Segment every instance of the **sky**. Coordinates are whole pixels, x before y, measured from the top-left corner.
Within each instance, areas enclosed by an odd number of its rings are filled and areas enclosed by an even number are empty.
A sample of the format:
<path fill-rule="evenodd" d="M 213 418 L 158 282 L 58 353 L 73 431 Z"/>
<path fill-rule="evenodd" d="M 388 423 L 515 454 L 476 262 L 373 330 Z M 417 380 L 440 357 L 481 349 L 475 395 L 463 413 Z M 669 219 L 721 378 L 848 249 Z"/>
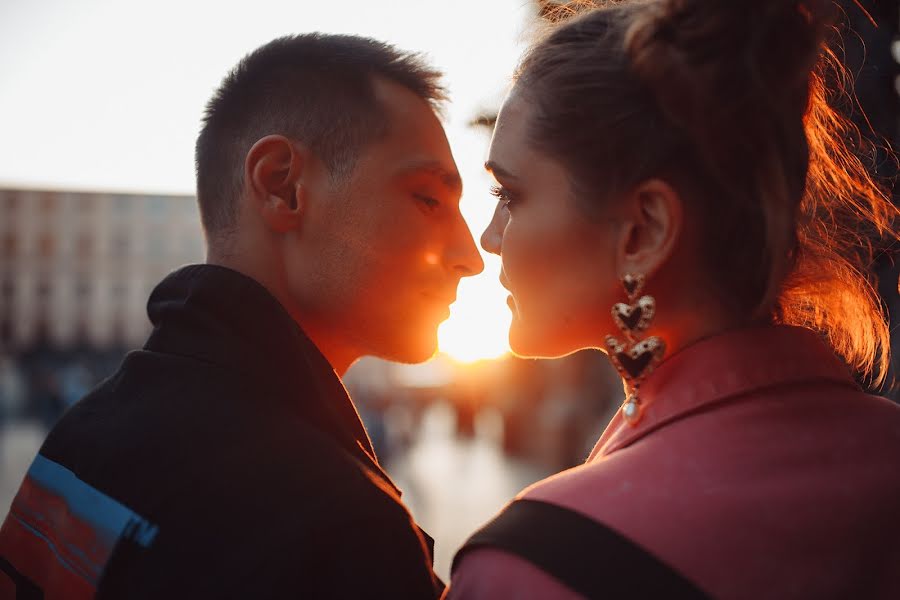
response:
<path fill-rule="evenodd" d="M 483 168 L 490 133 L 468 124 L 478 114 L 498 108 L 525 43 L 535 10 L 530 0 L 394 0 L 387 2 L 344 0 L 327 2 L 267 0 L 244 2 L 197 0 L 116 1 L 108 0 L 0 0 L 0 185 L 71 190 L 190 194 L 194 192 L 193 149 L 204 105 L 229 69 L 246 53 L 280 35 L 313 31 L 367 35 L 386 41 L 406 50 L 421 52 L 443 72 L 451 97 L 444 124 L 466 187 L 461 206 L 476 240 L 490 219 L 494 203 L 488 192 L 490 180 Z M 499 281 L 499 258 L 486 255 L 483 275 L 463 281 L 450 318 L 439 331 L 441 349 L 460 359 L 493 358 L 507 351 L 506 337 L 510 316 Z"/>

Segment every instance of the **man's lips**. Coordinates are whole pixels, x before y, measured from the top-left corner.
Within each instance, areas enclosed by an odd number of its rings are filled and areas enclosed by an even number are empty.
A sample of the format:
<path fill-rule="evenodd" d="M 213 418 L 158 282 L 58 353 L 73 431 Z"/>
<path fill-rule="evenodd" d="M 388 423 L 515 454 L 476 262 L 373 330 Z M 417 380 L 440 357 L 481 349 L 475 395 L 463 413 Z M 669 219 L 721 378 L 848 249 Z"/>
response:
<path fill-rule="evenodd" d="M 447 294 L 424 292 L 423 295 L 426 299 L 437 304 L 444 306 L 448 306 L 452 304 L 456 301 L 456 294 Z"/>

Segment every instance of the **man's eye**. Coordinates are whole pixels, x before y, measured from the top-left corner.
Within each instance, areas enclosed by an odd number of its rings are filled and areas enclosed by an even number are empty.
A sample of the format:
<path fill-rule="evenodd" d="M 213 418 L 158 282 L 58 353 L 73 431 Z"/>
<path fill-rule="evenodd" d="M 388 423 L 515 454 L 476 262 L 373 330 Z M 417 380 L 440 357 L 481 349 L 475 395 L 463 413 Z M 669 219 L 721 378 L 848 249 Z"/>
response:
<path fill-rule="evenodd" d="M 422 194 L 413 194 L 414 197 L 421 202 L 430 209 L 435 209 L 441 204 L 438 200 L 432 197 Z"/>

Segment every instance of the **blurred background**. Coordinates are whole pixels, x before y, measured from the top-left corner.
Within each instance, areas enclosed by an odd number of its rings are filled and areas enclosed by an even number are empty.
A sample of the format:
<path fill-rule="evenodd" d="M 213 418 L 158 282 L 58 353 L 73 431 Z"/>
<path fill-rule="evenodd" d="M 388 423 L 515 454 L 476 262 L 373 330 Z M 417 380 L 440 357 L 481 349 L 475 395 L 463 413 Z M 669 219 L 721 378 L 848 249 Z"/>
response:
<path fill-rule="evenodd" d="M 160 0 L 153 2 L 0 0 L 0 389 L 0 517 L 4 514 L 47 430 L 65 409 L 116 368 L 126 352 L 141 346 L 150 329 L 144 308 L 152 287 L 175 267 L 204 260 L 204 245 L 194 194 L 193 147 L 204 105 L 226 72 L 247 52 L 279 35 L 311 31 L 368 35 L 423 54 L 445 73 L 452 100 L 444 121 L 466 188 L 461 207 L 477 240 L 495 207 L 483 165 L 492 125 L 518 58 L 554 3 L 536 0 L 402 0 L 389 3 L 258 0 L 254 3 Z M 555 361 L 524 361 L 509 355 L 506 337 L 510 316 L 499 282 L 499 259 L 487 255 L 485 274 L 461 283 L 459 298 L 439 332 L 440 352 L 427 364 L 410 366 L 366 358 L 350 369 L 345 382 L 364 419 L 381 460 L 398 483 L 414 516 L 436 539 L 436 570 L 446 578 L 452 555 L 465 538 L 522 488 L 549 474 L 582 462 L 622 399 L 622 385 L 602 354 L 589 350 Z M 900 143 L 900 16 L 896 0 L 863 0 L 862 8 L 847 0 L 846 61 L 856 76 L 860 108 L 847 108 L 866 134 Z M 900 350 L 897 252 L 882 254 L 873 266 L 893 322 L 895 359 Z M 885 151 L 874 159 L 885 179 L 897 175 Z M 898 400 L 896 389 L 877 391 Z"/>

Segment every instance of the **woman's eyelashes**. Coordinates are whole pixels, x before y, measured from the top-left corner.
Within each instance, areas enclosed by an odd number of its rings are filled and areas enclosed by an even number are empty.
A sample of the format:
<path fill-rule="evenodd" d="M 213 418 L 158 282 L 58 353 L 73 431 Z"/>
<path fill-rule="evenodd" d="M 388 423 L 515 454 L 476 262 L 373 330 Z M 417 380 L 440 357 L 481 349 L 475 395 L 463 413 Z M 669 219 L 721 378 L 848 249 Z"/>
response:
<path fill-rule="evenodd" d="M 490 194 L 497 198 L 502 205 L 508 209 L 515 202 L 515 198 L 509 190 L 499 185 L 490 187 Z"/>

